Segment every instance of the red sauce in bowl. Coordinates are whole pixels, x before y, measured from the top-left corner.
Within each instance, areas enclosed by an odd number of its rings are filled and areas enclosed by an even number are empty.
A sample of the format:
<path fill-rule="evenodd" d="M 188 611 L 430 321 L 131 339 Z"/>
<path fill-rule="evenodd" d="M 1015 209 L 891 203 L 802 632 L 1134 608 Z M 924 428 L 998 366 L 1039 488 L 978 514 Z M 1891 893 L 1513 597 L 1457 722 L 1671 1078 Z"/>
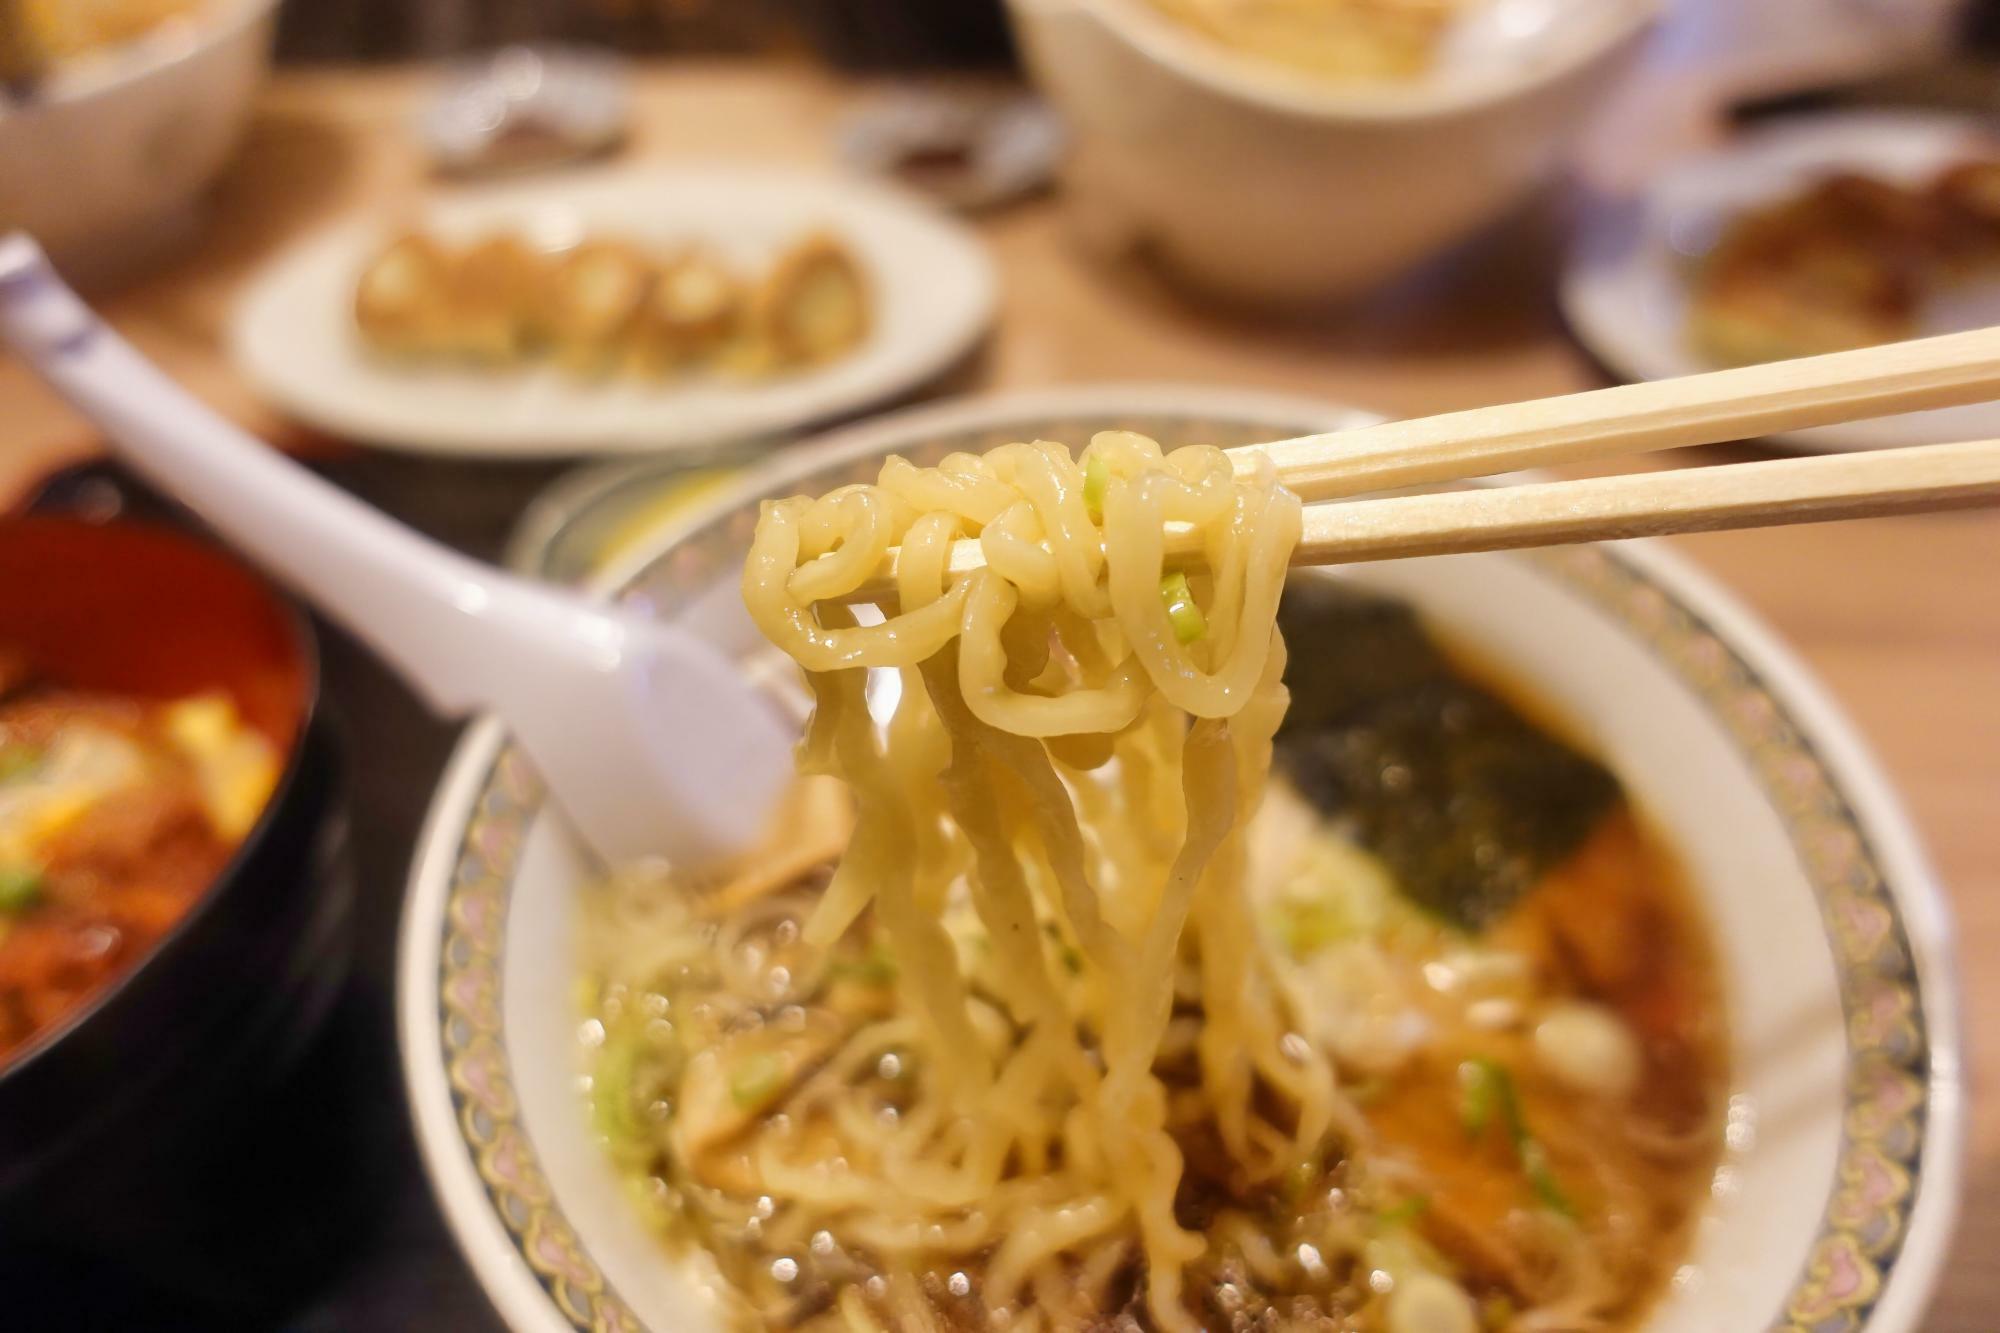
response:
<path fill-rule="evenodd" d="M 143 960 L 206 892 L 252 828 L 290 753 L 305 716 L 307 669 L 293 617 L 264 585 L 222 554 L 167 529 L 33 518 L 0 523 L 0 1067 L 84 1005 L 107 984 Z"/>

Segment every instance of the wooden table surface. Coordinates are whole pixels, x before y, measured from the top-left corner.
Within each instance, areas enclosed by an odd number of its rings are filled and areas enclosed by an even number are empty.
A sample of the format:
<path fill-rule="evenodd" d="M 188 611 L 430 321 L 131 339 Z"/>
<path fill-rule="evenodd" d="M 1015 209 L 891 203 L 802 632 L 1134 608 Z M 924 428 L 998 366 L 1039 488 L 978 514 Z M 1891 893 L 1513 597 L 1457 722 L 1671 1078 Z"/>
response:
<path fill-rule="evenodd" d="M 979 224 L 1000 265 L 1004 297 L 997 331 L 985 350 L 940 388 L 961 390 L 1140 380 L 1252 387 L 1315 395 L 1404 416 L 1569 391 L 1602 383 L 1600 373 L 1564 332 L 1550 297 L 1559 229 L 1550 216 L 1529 217 L 1420 278 L 1357 309 L 1305 322 L 1272 323 L 1219 314 L 1178 298 L 1146 274 L 1097 265 L 1071 247 L 1054 200 L 1015 207 Z M 1679 539 L 1672 543 L 1730 586 L 1798 649 L 1870 739 L 1925 837 L 1958 914 L 1970 1082 L 2000 1081 L 2000 974 L 2000 854 L 2000 512 L 1950 514 Z M 258 406 L 219 353 L 219 335 L 241 281 L 292 240 L 354 209 L 392 209 L 427 188 L 405 126 L 422 82 L 406 73 L 288 73 L 268 90 L 241 157 L 216 194 L 207 230 L 194 249 L 150 279 L 100 302 L 112 320 L 167 368 L 221 408 L 288 449 L 342 449 Z M 823 163 L 831 156 L 829 126 L 860 91 L 809 69 L 785 66 L 688 65 L 648 71 L 639 83 L 640 129 L 629 157 L 718 156 L 773 162 Z M 2000 1323 L 2000 1101 L 1974 1102 L 1963 1219 L 1927 1328 L 1935 1333 L 1988 1333 Z M 56 464 L 94 451 L 93 435 L 14 364 L 0 359 L 0 503 Z M 1750 455 L 1748 450 L 1705 450 L 1693 462 Z"/>

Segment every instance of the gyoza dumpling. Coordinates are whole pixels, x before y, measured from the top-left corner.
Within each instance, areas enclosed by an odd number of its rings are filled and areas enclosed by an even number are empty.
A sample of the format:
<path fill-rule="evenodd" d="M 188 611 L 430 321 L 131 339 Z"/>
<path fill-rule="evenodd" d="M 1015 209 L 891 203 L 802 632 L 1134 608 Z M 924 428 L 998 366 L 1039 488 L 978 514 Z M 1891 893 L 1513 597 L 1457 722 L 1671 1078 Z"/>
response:
<path fill-rule="evenodd" d="M 864 340 L 872 324 L 872 303 L 867 279 L 851 253 L 834 238 L 822 234 L 809 237 L 779 257 L 754 298 L 751 321 L 754 338 L 768 347 L 772 360 L 781 365 L 810 365 L 826 363 L 850 351 Z"/>
<path fill-rule="evenodd" d="M 550 264 L 547 258 L 512 236 L 496 235 L 477 243 L 458 257 L 452 277 L 452 331 L 461 353 L 486 362 L 511 364 L 524 359 L 537 335 L 540 316 L 550 278 Z"/>
<path fill-rule="evenodd" d="M 357 327 L 371 348 L 397 356 L 432 357 L 449 354 L 453 350 L 452 317 L 453 257 L 429 237 L 411 232 L 390 243 L 364 268 L 356 287 L 354 313 Z"/>
<path fill-rule="evenodd" d="M 656 277 L 655 268 L 641 251 L 628 244 L 612 241 L 586 241 L 556 263 L 543 312 L 543 328 L 557 360 L 575 371 L 603 374 L 623 360 Z"/>
<path fill-rule="evenodd" d="M 640 315 L 636 343 L 636 360 L 643 369 L 659 373 L 712 355 L 735 333 L 743 316 L 746 298 L 744 284 L 715 254 L 693 247 L 668 259 L 659 270 Z"/>

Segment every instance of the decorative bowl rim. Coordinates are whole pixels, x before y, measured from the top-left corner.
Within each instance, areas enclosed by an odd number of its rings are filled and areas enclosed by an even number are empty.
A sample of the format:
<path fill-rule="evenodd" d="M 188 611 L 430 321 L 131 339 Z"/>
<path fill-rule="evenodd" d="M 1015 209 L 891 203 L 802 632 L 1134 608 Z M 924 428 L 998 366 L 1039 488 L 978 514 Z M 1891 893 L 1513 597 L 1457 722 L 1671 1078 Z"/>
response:
<path fill-rule="evenodd" d="M 1856 1311 L 1856 1333 L 1911 1333 L 1922 1316 L 1946 1256 L 1959 1202 L 1965 1130 L 1959 990 L 1951 913 L 1913 825 L 1866 742 L 1800 660 L 1738 600 L 1683 557 L 1652 541 L 1618 543 L 1610 564 L 1640 585 L 1655 588 L 1730 652 L 1783 713 L 1823 770 L 1878 875 L 1884 899 L 1899 918 L 1913 999 L 1921 999 L 1918 1156 L 1901 1212 L 1899 1242 L 1875 1275 L 1880 1285 Z M 514 1329 L 644 1328 L 601 1279 L 580 1310 L 572 1290 L 548 1278 L 548 1263 L 530 1263 L 526 1229 L 504 1222 L 463 1126 L 444 1050 L 447 1004 L 442 994 L 443 935 L 473 814 L 507 762 L 506 731 L 499 719 L 486 716 L 471 726 L 452 754 L 417 842 L 399 934 L 397 973 L 398 1032 L 405 1087 L 427 1175 L 456 1241 L 495 1307 Z M 717 516 L 823 468 L 886 451 L 914 437 L 1074 415 L 1131 414 L 1353 425 L 1371 415 L 1340 405 L 1279 394 L 1177 385 L 1122 384 L 982 395 L 907 410 L 838 430 L 763 467 L 659 530 L 591 583 L 600 596 L 622 586 Z M 1834 1228 L 1825 1220 L 1794 1288 L 1803 1288 Z M 546 1209 L 586 1267 L 595 1270 L 550 1196 Z"/>

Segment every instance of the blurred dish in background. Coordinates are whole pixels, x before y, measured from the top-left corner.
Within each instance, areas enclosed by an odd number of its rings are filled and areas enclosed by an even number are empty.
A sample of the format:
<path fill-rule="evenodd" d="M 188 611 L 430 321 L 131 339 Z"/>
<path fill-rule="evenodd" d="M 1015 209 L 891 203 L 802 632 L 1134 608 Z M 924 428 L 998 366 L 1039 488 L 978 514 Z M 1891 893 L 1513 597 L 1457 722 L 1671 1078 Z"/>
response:
<path fill-rule="evenodd" d="M 1652 56 L 1670 78 L 1695 82 L 1724 100 L 1778 97 L 1874 78 L 1912 68 L 1947 53 L 1975 0 L 1674 0 Z"/>
<path fill-rule="evenodd" d="M 92 696 L 91 718 L 74 715 L 0 790 L 16 815 L 23 797 L 71 826 L 57 836 L 91 861 L 48 864 L 43 899 L 6 924 L 7 968 L 40 958 L 59 968 L 39 995 L 61 1010 L 0 1061 L 0 1252 L 88 1323 L 128 1291 L 146 1294 L 145 1322 L 207 1327 L 263 1327 L 275 1305 L 317 1287 L 355 1215 L 360 1144 L 346 1073 L 352 1022 L 325 1029 L 349 974 L 352 891 L 340 744 L 320 704 L 314 637 L 303 617 L 217 547 L 153 521 L 169 512 L 103 464 L 52 477 L 29 517 L 0 519 L 0 637 L 69 698 Z M 83 808 L 53 789 L 57 771 L 100 761 L 149 717 L 179 733 L 147 746 L 169 770 L 216 780 L 193 813 L 188 790 L 126 790 Z M 11 743 L 27 740 L 24 714 L 56 703 L 46 692 L 8 707 Z M 89 1292 L 64 1288 L 64 1273 L 89 1273 Z M 23 991 L 0 992 L 17 1023 Z M 245 1258 L 220 1276 L 215 1256 Z"/>
<path fill-rule="evenodd" d="M 314 640 L 305 621 L 263 583 L 210 544 L 163 526 L 120 519 L 136 492 L 98 471 L 52 483 L 47 501 L 113 517 L 100 523 L 53 513 L 0 520 L 0 642 L 8 646 L 18 687 L 0 708 L 0 872 L 7 899 L 0 927 L 0 1244 L 70 1247 L 174 1288 L 207 1281 L 226 1218 L 216 1210 L 244 1184 L 205 1176 L 199 1162 L 238 1161 L 267 1096 L 299 1061 L 347 979 L 351 895 L 338 744 L 319 708 Z M 259 1199 L 258 1227 L 271 1237 L 299 1230 L 276 1199 Z M 247 1273 L 226 1300 L 268 1299 L 269 1272 Z M 271 1181 L 296 1175 L 288 1161 L 261 1173 Z"/>
<path fill-rule="evenodd" d="M 68 688 L 58 679 L 41 678 L 29 657 L 0 648 L 0 1064 L 150 950 L 202 893 L 258 819 L 276 782 L 281 760 L 272 742 L 247 726 L 227 694 L 213 693 L 162 702 Z"/>
<path fill-rule="evenodd" d="M 502 373 L 544 359 L 582 378 L 710 373 L 744 380 L 795 373 L 834 361 L 855 349 L 868 334 L 873 303 L 866 276 L 848 248 L 834 235 L 812 232 L 784 248 L 760 272 L 741 271 L 694 240 L 657 249 L 603 237 L 589 237 L 564 251 L 546 252 L 502 232 L 461 248 L 417 231 L 398 238 L 370 261 L 356 284 L 356 326 L 371 349 L 414 372 L 428 366 L 471 365 Z"/>
<path fill-rule="evenodd" d="M 474 456 L 534 456 L 683 449 L 740 441 L 852 411 L 914 388 L 965 354 L 993 316 L 995 278 L 983 249 L 970 232 L 899 194 L 838 177 L 718 167 L 690 167 L 465 190 L 437 200 L 361 292 L 366 338 L 356 322 L 357 282 L 384 253 L 382 224 L 360 220 L 301 245 L 252 284 L 232 323 L 232 354 L 253 384 L 280 405 L 321 429 L 390 447 Z M 505 295 L 550 252 L 567 252 L 571 301 L 542 301 L 547 326 L 534 336 L 551 354 L 498 375 L 489 363 L 521 356 L 524 328 Z M 472 285 L 478 300 L 437 326 L 431 314 L 455 305 L 404 299 L 429 284 L 444 292 L 447 250 L 486 274 Z M 734 348 L 781 374 L 676 373 L 710 354 Z M 380 345 L 437 350 L 448 345 L 462 354 L 459 363 L 412 367 L 378 353 Z M 668 374 L 582 375 L 629 359 Z M 707 322 L 687 302 L 703 292 L 727 297 Z M 679 282 L 655 267 L 668 254 L 679 255 Z M 756 336 L 735 342 L 737 319 Z"/>
<path fill-rule="evenodd" d="M 163 528 L 39 516 L 0 521 L 0 1073 L 37 1038 L 51 1032 L 149 955 L 216 882 L 263 816 L 309 720 L 310 647 L 287 607 L 222 554 Z"/>
<path fill-rule="evenodd" d="M 1562 307 L 1577 336 L 1611 371 L 1628 379 L 1661 379 L 1734 363 L 1781 358 L 2000 323 L 2000 162 L 1985 127 L 1973 119 L 1911 112 L 1859 112 L 1792 118 L 1745 135 L 1717 152 L 1689 159 L 1657 177 L 1643 197 L 1590 199 L 1561 286 Z M 2000 408 L 1985 404 L 1819 428 L 1773 438 L 1773 444 L 1844 451 L 2000 435 Z"/>
<path fill-rule="evenodd" d="M 1429 69 L 1452 23 L 1482 0 L 1148 0 L 1159 10 L 1211 39 L 1258 58 L 1273 61 L 1319 77 L 1337 80 L 1411 79 Z"/>
<path fill-rule="evenodd" d="M 491 55 L 461 63 L 448 71 L 443 89 L 418 119 L 418 134 L 441 169 L 458 173 L 527 171 L 611 151 L 624 140 L 630 115 L 630 96 L 623 61 L 611 54 L 578 48 L 509 46 Z"/>
<path fill-rule="evenodd" d="M 1980 156 L 1951 163 L 1930 180 L 1907 185 L 1858 173 L 1835 173 L 1771 204 L 1751 208 L 1728 220 L 1711 250 L 1694 261 L 1690 334 L 1698 353 L 1720 364 L 1747 364 L 1871 345 L 1915 336 L 1923 305 L 1978 281 L 1993 281 L 2000 266 L 2000 160 Z"/>
<path fill-rule="evenodd" d="M 17 28 L 10 36 L 10 48 L 25 50 L 33 62 L 44 65 L 72 59 L 145 36 L 172 21 L 191 18 L 207 5 L 207 0 L 16 0 L 11 12 Z"/>
<path fill-rule="evenodd" d="M 248 121 L 254 94 L 268 67 L 277 0 L 212 0 L 199 4 L 144 0 L 129 5 L 31 0 L 22 11 L 64 51 L 80 43 L 80 54 L 43 65 L 28 79 L 13 78 L 19 100 L 0 103 L 0 228 L 31 231 L 72 281 L 103 284 L 129 277 L 194 232 L 199 193 L 218 175 Z M 92 39 L 124 36 L 105 47 Z"/>
<path fill-rule="evenodd" d="M 1142 0 L 1009 0 L 1015 29 L 1034 80 L 1066 119 L 1071 145 L 1064 172 L 1065 196 L 1086 239 L 1103 252 L 1146 254 L 1196 287 L 1242 302 L 1295 306 L 1342 298 L 1384 283 L 1496 221 L 1554 173 L 1634 57 L 1660 6 L 1655 0 L 1490 0 L 1464 9 L 1441 38 L 1434 59 L 1415 77 L 1368 81 L 1330 79 L 1214 41 Z"/>
<path fill-rule="evenodd" d="M 925 194 L 950 207 L 970 211 L 1000 206 L 1044 188 L 1053 174 L 1062 142 L 1061 125 L 1044 102 L 1030 95 L 967 89 L 963 90 L 905 90 L 876 97 L 853 115 L 841 132 L 842 151 L 848 164 Z"/>

